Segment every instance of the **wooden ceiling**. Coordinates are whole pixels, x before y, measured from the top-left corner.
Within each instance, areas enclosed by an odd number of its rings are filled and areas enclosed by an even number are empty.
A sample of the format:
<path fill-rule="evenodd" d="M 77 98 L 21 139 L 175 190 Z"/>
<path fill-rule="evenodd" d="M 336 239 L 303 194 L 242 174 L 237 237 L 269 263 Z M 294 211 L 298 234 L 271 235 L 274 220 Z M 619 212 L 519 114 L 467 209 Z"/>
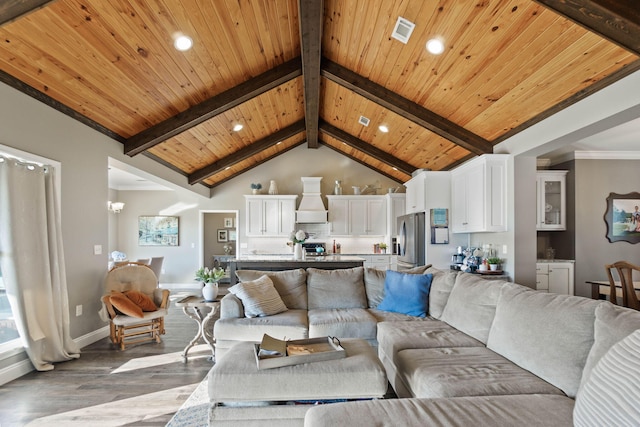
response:
<path fill-rule="evenodd" d="M 144 154 L 187 176 L 190 183 L 213 187 L 303 143 L 311 150 L 322 144 L 399 182 L 407 181 L 414 169 L 447 170 L 474 156 L 490 152 L 495 144 L 640 68 L 640 13 L 635 0 L 478 0 L 474 2 L 457 0 L 109 0 L 10 0 L 0 3 L 0 80 L 50 105 L 121 142 L 125 153 L 132 156 Z M 400 15 L 416 25 L 406 45 L 390 36 Z M 183 53 L 173 48 L 174 37 L 181 33 L 193 38 L 194 48 Z M 445 52 L 438 56 L 426 52 L 425 42 L 434 36 L 444 39 Z M 360 115 L 369 119 L 368 127 L 359 123 Z M 387 125 L 389 133 L 380 132 L 378 125 Z M 244 126 L 240 132 L 232 129 L 237 123 Z"/>

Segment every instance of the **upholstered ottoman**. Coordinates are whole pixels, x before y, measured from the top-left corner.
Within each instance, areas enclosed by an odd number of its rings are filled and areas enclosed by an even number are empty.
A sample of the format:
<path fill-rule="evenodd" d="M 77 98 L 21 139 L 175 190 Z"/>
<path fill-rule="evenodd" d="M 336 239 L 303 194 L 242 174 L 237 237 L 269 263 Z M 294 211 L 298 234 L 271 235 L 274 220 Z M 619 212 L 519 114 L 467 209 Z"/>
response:
<path fill-rule="evenodd" d="M 369 398 L 380 398 L 386 393 L 388 384 L 384 368 L 376 355 L 375 351 L 366 341 L 358 339 L 345 339 L 340 341 L 348 356 L 341 359 L 308 363 L 271 369 L 258 370 L 254 354 L 254 344 L 249 342 L 236 344 L 224 355 L 209 372 L 209 395 L 211 402 L 211 408 L 209 414 L 209 425 L 218 426 L 262 426 L 266 425 L 295 426 L 303 426 L 304 416 L 310 405 L 318 401 L 347 400 Z"/>

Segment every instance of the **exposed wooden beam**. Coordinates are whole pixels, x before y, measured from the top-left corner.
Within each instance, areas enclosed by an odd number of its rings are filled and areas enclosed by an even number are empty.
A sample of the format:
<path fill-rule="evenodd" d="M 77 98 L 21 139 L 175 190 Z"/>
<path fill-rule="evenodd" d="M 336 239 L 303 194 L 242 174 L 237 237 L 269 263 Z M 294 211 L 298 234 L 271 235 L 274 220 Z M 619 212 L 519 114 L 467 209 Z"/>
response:
<path fill-rule="evenodd" d="M 307 143 L 309 148 L 318 148 L 318 133 L 320 86 L 321 48 L 324 6 L 324 0 L 299 0 L 299 15 L 301 42 L 301 50 L 303 74 L 306 129 Z"/>
<path fill-rule="evenodd" d="M 377 173 L 382 175 L 401 184 L 405 183 L 409 179 L 411 175 L 409 173 L 407 179 L 401 180 L 381 170 L 374 168 L 362 160 L 357 158 L 354 156 L 343 151 L 338 148 L 326 143 L 319 139 L 319 143 L 320 143 L 333 150 L 341 155 L 346 157 L 376 172 Z"/>
<path fill-rule="evenodd" d="M 343 86 L 364 97 L 429 130 L 470 151 L 475 154 L 479 155 L 492 152 L 492 146 L 490 142 L 441 116 L 359 75 L 325 58 L 322 63 L 321 75 L 328 79 Z"/>
<path fill-rule="evenodd" d="M 326 122 L 322 121 L 319 126 L 320 130 L 324 133 L 378 160 L 392 167 L 394 167 L 405 174 L 410 175 L 418 168 L 384 151 L 373 146 Z"/>
<path fill-rule="evenodd" d="M 12 21 L 22 16 L 44 7 L 49 4 L 55 2 L 55 0 L 4 0 L 0 2 L 0 26 Z"/>
<path fill-rule="evenodd" d="M 210 119 L 282 84 L 301 75 L 302 71 L 300 56 L 274 68 L 233 88 L 219 94 L 139 133 L 125 141 L 124 153 L 130 156 L 136 155 L 162 142 Z"/>
<path fill-rule="evenodd" d="M 64 114 L 121 143 L 124 143 L 125 138 L 108 129 L 100 124 L 54 99 L 42 92 L 32 87 L 1 70 L 0 71 L 0 82 L 4 83 L 25 94 Z"/>
<path fill-rule="evenodd" d="M 626 49 L 635 54 L 640 56 L 640 5 L 637 0 L 534 0 L 538 3 L 571 20 L 591 31 Z"/>
<path fill-rule="evenodd" d="M 211 164 L 192 173 L 188 177 L 189 184 L 195 184 L 204 180 L 208 177 L 223 170 L 228 167 L 253 156 L 285 139 L 295 135 L 305 130 L 305 124 L 303 119 L 295 123 L 245 147 Z"/>

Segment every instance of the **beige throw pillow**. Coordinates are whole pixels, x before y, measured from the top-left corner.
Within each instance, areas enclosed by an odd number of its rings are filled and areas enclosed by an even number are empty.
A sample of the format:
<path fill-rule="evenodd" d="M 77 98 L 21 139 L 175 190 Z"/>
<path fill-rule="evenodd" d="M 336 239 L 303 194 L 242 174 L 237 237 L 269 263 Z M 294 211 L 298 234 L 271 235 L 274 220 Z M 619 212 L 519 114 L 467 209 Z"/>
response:
<path fill-rule="evenodd" d="M 242 301 L 244 308 L 245 316 L 250 318 L 257 317 L 262 317 L 277 314 L 288 310 L 275 288 L 271 280 L 268 276 L 264 275 L 254 281 L 242 282 L 229 288 L 229 292 L 234 294 Z"/>

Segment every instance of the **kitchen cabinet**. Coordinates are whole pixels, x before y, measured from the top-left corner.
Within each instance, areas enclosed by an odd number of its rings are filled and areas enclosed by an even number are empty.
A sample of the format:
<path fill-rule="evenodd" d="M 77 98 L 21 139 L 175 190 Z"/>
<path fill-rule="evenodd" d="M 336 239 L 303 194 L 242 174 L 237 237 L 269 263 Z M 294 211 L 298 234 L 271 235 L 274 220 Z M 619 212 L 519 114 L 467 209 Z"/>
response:
<path fill-rule="evenodd" d="M 574 262 L 540 262 L 536 264 L 536 289 L 547 292 L 561 294 L 574 295 Z"/>
<path fill-rule="evenodd" d="M 406 205 L 405 214 L 420 212 L 424 212 L 426 209 L 426 172 L 421 172 L 403 184 L 406 188 Z"/>
<path fill-rule="evenodd" d="M 330 228 L 328 233 L 332 236 L 382 236 L 387 234 L 387 222 L 386 201 L 384 196 L 340 196 L 328 195 Z"/>
<path fill-rule="evenodd" d="M 507 167 L 508 155 L 498 154 L 488 154 L 476 158 L 455 169 L 451 173 L 451 196 L 452 200 L 451 227 L 453 233 L 488 232 L 498 232 L 507 230 L 506 196 L 507 188 Z"/>
<path fill-rule="evenodd" d="M 547 170 L 537 172 L 537 230 L 566 230 L 566 177 L 567 171 L 555 170 Z"/>
<path fill-rule="evenodd" d="M 269 195 L 246 195 L 246 230 L 245 234 L 250 237 L 255 237 L 259 236 L 268 237 L 280 237 L 284 236 L 288 237 L 295 226 L 295 212 L 297 195 L 288 196 L 284 195 L 267 196 Z"/>
<path fill-rule="evenodd" d="M 406 210 L 406 194 L 400 193 L 389 193 L 386 195 L 387 217 L 387 228 L 389 237 L 389 241 L 386 242 L 389 248 L 392 248 L 391 243 L 391 238 L 395 238 L 397 235 L 397 218 L 405 214 Z"/>
<path fill-rule="evenodd" d="M 381 254 L 375 254 L 373 255 L 357 255 L 364 258 L 364 267 L 368 267 L 377 269 L 385 271 L 390 269 L 393 270 L 397 270 L 397 255 Z"/>

